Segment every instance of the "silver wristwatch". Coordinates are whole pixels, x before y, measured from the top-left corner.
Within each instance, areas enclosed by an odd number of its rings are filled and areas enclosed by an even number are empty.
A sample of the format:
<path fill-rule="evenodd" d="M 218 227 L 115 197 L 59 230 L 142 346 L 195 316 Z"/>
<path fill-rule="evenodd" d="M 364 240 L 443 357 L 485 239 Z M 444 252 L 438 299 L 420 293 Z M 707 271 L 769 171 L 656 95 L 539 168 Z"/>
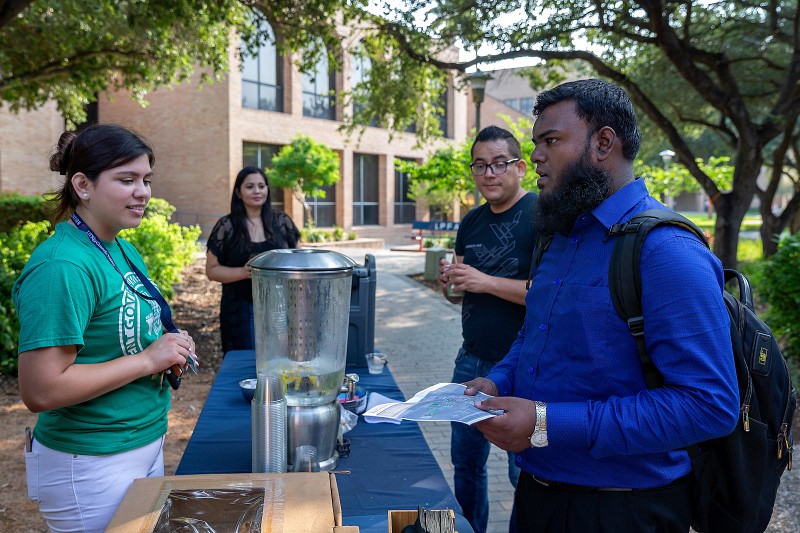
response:
<path fill-rule="evenodd" d="M 544 447 L 548 446 L 546 412 L 546 403 L 535 401 L 536 413 L 536 420 L 533 433 L 530 438 L 531 447 Z"/>

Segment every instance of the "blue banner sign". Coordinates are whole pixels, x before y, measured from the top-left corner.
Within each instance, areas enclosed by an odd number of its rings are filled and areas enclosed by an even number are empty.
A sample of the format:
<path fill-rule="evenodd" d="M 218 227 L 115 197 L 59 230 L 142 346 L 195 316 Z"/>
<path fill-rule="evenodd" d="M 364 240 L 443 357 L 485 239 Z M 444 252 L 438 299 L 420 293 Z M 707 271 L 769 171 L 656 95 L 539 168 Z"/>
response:
<path fill-rule="evenodd" d="M 457 231 L 461 222 L 447 221 L 412 221 L 412 229 L 417 230 L 440 231 Z"/>

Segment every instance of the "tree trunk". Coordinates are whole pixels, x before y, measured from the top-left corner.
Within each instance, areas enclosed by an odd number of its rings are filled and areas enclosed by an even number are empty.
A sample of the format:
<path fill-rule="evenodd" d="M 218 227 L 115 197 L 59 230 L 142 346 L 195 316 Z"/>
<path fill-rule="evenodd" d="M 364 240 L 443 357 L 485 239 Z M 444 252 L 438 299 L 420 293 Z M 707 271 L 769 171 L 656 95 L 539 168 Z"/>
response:
<path fill-rule="evenodd" d="M 763 256 L 766 258 L 776 253 L 778 246 L 778 240 L 783 228 L 779 218 L 772 214 L 771 206 L 763 201 L 760 210 L 762 220 L 762 224 L 760 230 L 760 235 L 762 242 L 762 246 Z"/>
<path fill-rule="evenodd" d="M 735 197 L 732 193 L 727 193 L 720 196 L 713 205 L 717 213 L 715 225 L 715 233 L 713 243 L 713 250 L 715 254 L 721 261 L 724 268 L 737 268 L 737 255 L 739 236 L 739 230 L 753 196 L 748 199 L 740 195 Z"/>

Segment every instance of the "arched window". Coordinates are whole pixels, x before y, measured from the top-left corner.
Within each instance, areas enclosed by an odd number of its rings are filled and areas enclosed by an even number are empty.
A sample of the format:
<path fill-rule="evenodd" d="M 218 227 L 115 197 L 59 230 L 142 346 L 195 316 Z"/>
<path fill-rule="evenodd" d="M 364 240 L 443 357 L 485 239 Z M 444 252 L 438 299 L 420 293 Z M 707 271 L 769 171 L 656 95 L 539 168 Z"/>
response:
<path fill-rule="evenodd" d="M 242 107 L 260 109 L 275 111 L 283 111 L 283 58 L 278 54 L 272 29 L 266 21 L 262 21 L 260 33 L 268 35 L 267 41 L 261 43 L 254 55 L 242 49 Z"/>
<path fill-rule="evenodd" d="M 322 53 L 312 72 L 302 74 L 303 100 L 303 116 L 335 120 L 335 103 L 333 93 L 335 89 L 335 72 L 330 72 L 327 53 Z"/>

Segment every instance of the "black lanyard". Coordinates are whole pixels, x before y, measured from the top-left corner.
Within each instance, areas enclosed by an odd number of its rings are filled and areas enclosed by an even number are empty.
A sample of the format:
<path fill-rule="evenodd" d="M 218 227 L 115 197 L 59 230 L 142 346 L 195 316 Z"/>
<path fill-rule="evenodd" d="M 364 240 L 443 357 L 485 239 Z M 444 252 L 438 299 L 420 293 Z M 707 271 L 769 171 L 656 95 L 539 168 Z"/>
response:
<path fill-rule="evenodd" d="M 181 333 L 173 322 L 170 308 L 165 299 L 148 278 L 127 258 L 121 245 L 117 240 L 117 243 L 126 262 L 151 296 L 148 296 L 139 292 L 132 287 L 111 256 L 109 252 L 102 242 L 85 222 L 77 213 L 73 212 L 70 218 L 77 228 L 86 233 L 89 239 L 105 256 L 109 262 L 121 276 L 126 286 L 137 295 L 144 299 L 156 302 L 160 307 L 160 317 L 162 324 L 169 333 Z M 180 386 L 182 370 L 178 365 L 173 365 L 172 370 L 168 369 L 165 373 L 168 381 L 174 390 Z"/>

